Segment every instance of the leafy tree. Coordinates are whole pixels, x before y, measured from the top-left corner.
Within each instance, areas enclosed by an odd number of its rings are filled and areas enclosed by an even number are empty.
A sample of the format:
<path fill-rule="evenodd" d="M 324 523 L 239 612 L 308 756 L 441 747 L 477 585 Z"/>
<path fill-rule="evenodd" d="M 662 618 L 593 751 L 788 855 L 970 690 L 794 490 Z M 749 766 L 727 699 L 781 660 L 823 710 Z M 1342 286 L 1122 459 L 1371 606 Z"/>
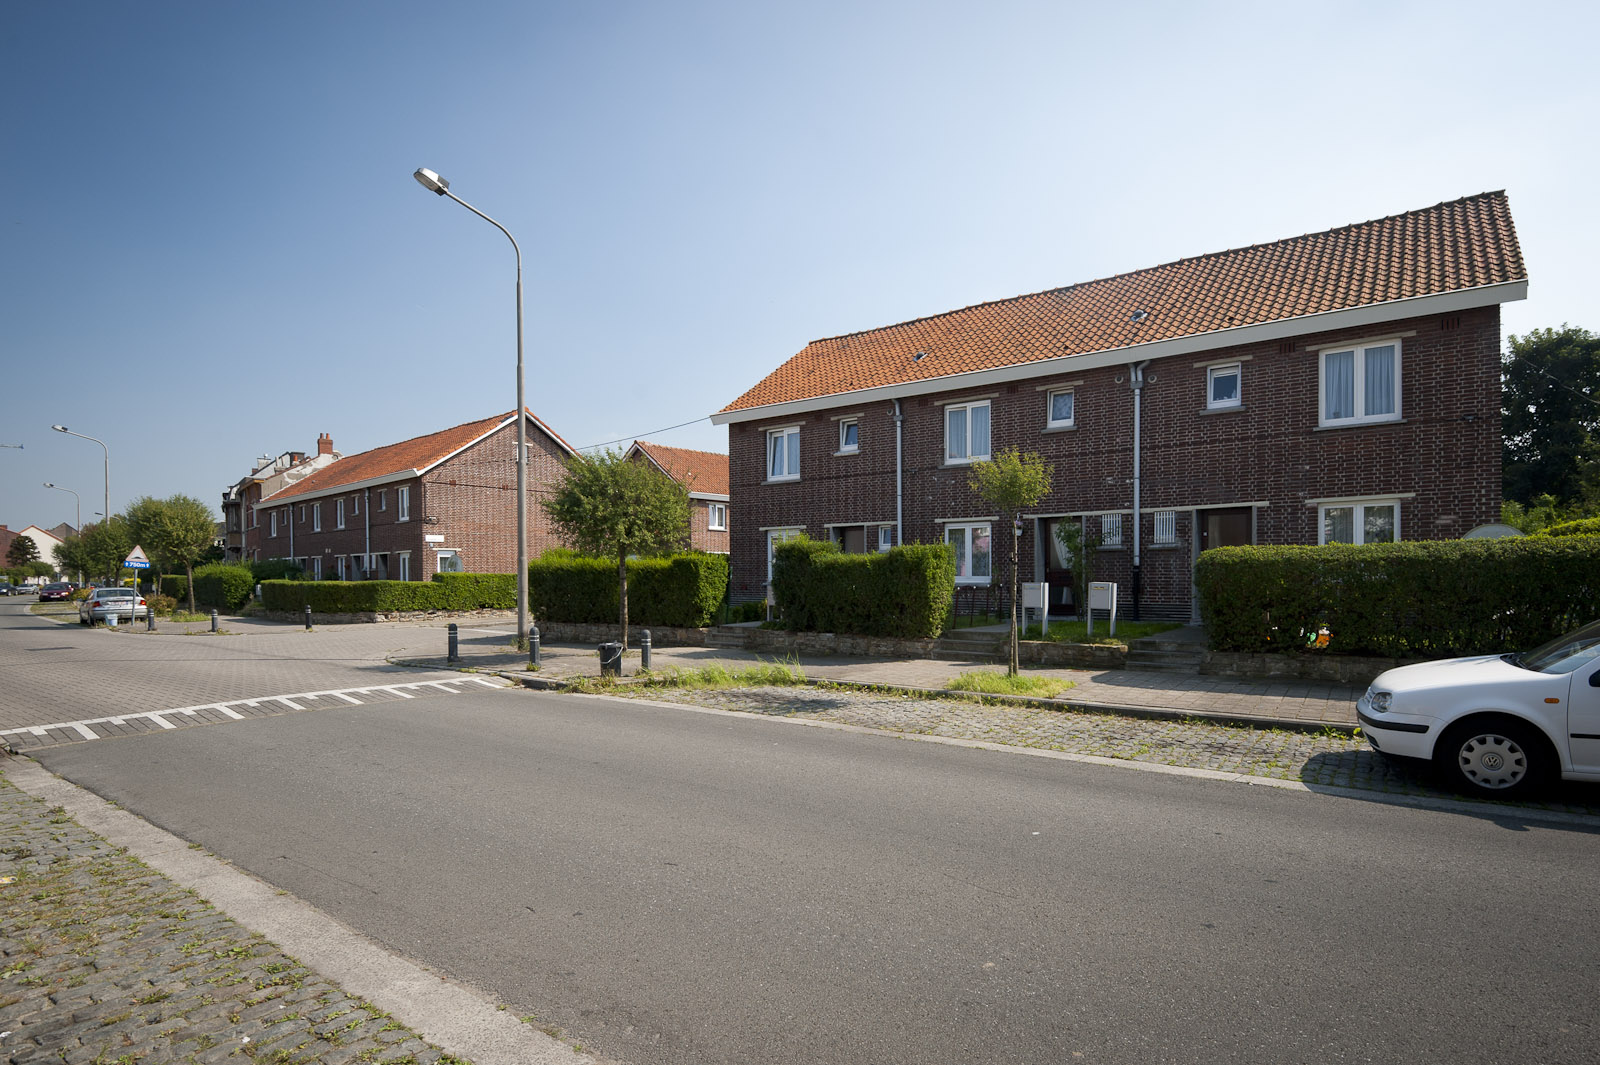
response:
<path fill-rule="evenodd" d="M 9 566 L 20 566 L 39 559 L 39 554 L 36 542 L 28 536 L 17 535 L 7 550 L 5 560 Z"/>
<path fill-rule="evenodd" d="M 628 461 L 621 451 L 608 450 L 594 457 L 575 456 L 567 461 L 563 474 L 551 497 L 540 504 L 560 535 L 584 554 L 617 559 L 619 587 L 619 621 L 623 648 L 628 642 L 627 558 L 631 555 L 647 555 L 671 549 L 682 543 L 688 534 L 689 508 L 687 495 L 677 483 L 649 464 Z"/>
<path fill-rule="evenodd" d="M 1600 337 L 1584 329 L 1564 325 L 1560 330 L 1544 329 L 1509 338 L 1509 350 L 1502 360 L 1503 497 L 1526 507 L 1535 505 L 1542 495 L 1552 497 L 1558 505 L 1579 501 L 1600 502 Z"/>
<path fill-rule="evenodd" d="M 78 535 L 69 537 L 53 549 L 57 564 L 63 570 L 95 575 L 115 580 L 121 568 L 121 564 L 134 544 L 129 527 L 121 516 L 114 516 L 108 520 L 87 527 Z"/>
<path fill-rule="evenodd" d="M 193 569 L 212 548 L 215 537 L 215 520 L 211 509 L 199 500 L 180 494 L 161 500 L 146 496 L 138 500 L 128 509 L 128 524 L 137 542 L 144 547 L 163 572 L 181 566 L 184 570 L 188 584 L 189 611 L 196 611 Z"/>
<path fill-rule="evenodd" d="M 969 484 L 978 497 L 994 507 L 1006 525 L 1016 525 L 1023 511 L 1034 506 L 1050 491 L 1053 469 L 1039 454 L 1011 448 L 1000 451 L 991 460 L 976 462 L 970 470 Z M 1011 606 L 1008 673 L 1015 676 L 1019 670 L 1018 595 L 1018 579 L 1017 536 L 1012 537 L 1011 567 Z"/>

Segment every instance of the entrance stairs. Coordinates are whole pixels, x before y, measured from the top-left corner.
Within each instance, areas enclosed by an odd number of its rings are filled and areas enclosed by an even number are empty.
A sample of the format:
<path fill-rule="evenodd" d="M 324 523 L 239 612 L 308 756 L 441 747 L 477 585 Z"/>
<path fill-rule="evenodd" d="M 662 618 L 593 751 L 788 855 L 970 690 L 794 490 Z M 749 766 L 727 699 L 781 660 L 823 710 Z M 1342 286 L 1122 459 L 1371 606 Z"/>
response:
<path fill-rule="evenodd" d="M 1198 625 L 1190 625 L 1151 636 L 1129 641 L 1124 669 L 1135 670 L 1198 674 L 1206 647 L 1204 628 Z"/>
<path fill-rule="evenodd" d="M 931 649 L 930 657 L 940 660 L 1003 662 L 1008 659 L 1006 646 L 1009 636 L 1009 625 L 949 629 L 944 632 Z"/>

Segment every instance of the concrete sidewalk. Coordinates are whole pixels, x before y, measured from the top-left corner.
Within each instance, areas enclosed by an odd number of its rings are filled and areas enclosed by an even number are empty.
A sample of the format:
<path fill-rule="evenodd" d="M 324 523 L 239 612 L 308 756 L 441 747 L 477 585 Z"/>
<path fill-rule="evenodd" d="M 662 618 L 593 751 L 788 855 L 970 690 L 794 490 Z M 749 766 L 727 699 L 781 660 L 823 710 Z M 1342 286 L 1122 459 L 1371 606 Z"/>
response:
<path fill-rule="evenodd" d="M 1064 706 L 1175 717 L 1191 716 L 1283 727 L 1329 726 L 1352 729 L 1357 723 L 1355 704 L 1364 689 L 1341 684 L 1224 678 L 1160 671 L 1027 668 L 1024 673 L 1069 680 L 1074 686 L 1052 700 Z M 453 667 L 498 672 L 510 678 L 560 682 L 599 675 L 598 653 L 594 647 L 565 643 L 543 645 L 539 672 L 526 671 L 527 656 L 513 649 L 514 627 L 491 624 L 459 629 L 458 644 L 461 661 Z M 803 655 L 782 660 L 803 670 L 809 678 L 918 691 L 939 690 L 961 673 L 979 670 L 1003 673 L 1004 667 L 991 662 Z M 651 671 L 699 668 L 716 665 L 735 670 L 774 660 L 773 656 L 726 648 L 652 648 Z M 448 669 L 446 633 L 418 630 L 407 640 L 408 648 L 430 638 L 438 642 L 424 654 L 407 653 L 390 656 L 393 663 Z M 639 653 L 636 647 L 625 656 L 624 674 L 633 677 L 639 670 Z"/>

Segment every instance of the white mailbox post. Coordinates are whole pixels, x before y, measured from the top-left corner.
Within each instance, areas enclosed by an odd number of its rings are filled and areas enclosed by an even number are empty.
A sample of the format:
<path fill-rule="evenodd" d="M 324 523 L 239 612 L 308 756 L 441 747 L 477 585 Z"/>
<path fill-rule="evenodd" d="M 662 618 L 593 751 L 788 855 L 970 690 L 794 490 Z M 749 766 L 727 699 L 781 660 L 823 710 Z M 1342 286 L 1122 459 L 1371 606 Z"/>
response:
<path fill-rule="evenodd" d="M 1093 614 L 1095 610 L 1104 610 L 1109 612 L 1110 635 L 1115 636 L 1118 586 L 1115 582 L 1090 582 L 1089 588 L 1086 621 L 1087 619 L 1087 633 L 1092 636 L 1093 628 Z"/>
<path fill-rule="evenodd" d="M 1021 603 L 1023 615 L 1022 620 L 1024 626 L 1029 623 L 1029 611 L 1037 611 L 1042 634 L 1047 631 L 1045 627 L 1048 621 L 1048 584 L 1043 582 L 1036 583 L 1026 582 L 1021 585 Z"/>

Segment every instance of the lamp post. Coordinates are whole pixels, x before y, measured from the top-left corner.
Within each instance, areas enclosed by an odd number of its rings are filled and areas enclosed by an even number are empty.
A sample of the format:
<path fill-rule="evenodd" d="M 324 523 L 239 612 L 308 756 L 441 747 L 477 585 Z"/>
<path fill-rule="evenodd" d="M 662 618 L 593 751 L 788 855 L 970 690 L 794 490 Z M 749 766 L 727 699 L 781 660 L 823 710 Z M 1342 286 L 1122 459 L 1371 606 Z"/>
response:
<path fill-rule="evenodd" d="M 62 487 L 50 482 L 43 482 L 44 487 L 69 493 L 74 495 L 76 507 L 76 528 L 78 535 L 82 536 L 81 507 L 81 498 L 76 491 Z M 78 576 L 81 584 L 84 575 L 80 569 Z"/>
<path fill-rule="evenodd" d="M 109 448 L 104 442 L 96 438 L 72 431 L 63 425 L 56 424 L 51 426 L 53 430 L 97 443 L 102 447 L 105 453 L 104 476 L 104 514 L 108 520 L 111 513 L 109 502 Z"/>
<path fill-rule="evenodd" d="M 511 233 L 500 223 L 449 192 L 449 182 L 430 170 L 420 167 L 413 175 L 420 185 L 438 195 L 448 197 L 500 230 L 512 244 L 516 259 L 516 319 L 517 341 L 515 417 L 517 422 L 516 489 L 517 568 L 517 649 L 526 650 L 528 646 L 528 572 L 526 510 L 526 431 L 524 391 L 524 347 L 522 263 L 520 248 Z"/>

